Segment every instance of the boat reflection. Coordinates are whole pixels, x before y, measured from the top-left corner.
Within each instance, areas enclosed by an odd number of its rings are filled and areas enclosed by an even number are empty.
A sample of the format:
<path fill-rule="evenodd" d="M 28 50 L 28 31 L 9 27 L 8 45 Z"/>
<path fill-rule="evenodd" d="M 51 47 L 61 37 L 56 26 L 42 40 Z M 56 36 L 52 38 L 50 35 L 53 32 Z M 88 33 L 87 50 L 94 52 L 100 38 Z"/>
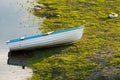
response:
<path fill-rule="evenodd" d="M 18 51 L 13 51 L 8 53 L 8 59 L 7 63 L 10 65 L 13 65 L 22 66 L 23 69 L 25 69 L 25 67 L 30 65 L 41 61 L 53 55 L 59 54 L 63 54 L 64 48 L 65 50 L 68 46 L 72 45 L 71 43 L 70 45 L 66 45 L 62 46 L 59 45 L 55 47 L 52 46 L 47 48 L 36 49 L 32 50 Z"/>
<path fill-rule="evenodd" d="M 22 66 L 22 67 L 24 70 L 26 65 L 27 67 L 29 64 L 30 59 L 34 56 L 33 55 L 30 51 L 15 51 L 13 52 L 14 51 L 8 53 L 8 59 L 7 64 L 12 65 Z"/>

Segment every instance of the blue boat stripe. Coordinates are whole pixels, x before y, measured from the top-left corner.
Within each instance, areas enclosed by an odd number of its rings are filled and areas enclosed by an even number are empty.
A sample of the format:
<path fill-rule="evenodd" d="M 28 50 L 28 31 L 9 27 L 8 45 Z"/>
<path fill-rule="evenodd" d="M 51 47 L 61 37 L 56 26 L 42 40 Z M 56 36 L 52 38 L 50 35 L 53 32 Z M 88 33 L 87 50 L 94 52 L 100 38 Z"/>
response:
<path fill-rule="evenodd" d="M 6 41 L 8 42 L 6 43 L 18 42 L 22 40 L 26 40 L 36 38 L 41 37 L 47 35 L 45 34 L 37 34 L 39 35 L 29 36 L 24 37 L 24 39 L 18 38 Z M 85 27 L 83 26 L 79 26 L 81 27 L 71 28 L 64 30 L 60 30 L 50 33 L 49 35 L 55 34 L 63 32 L 65 32 L 78 29 L 83 28 Z"/>

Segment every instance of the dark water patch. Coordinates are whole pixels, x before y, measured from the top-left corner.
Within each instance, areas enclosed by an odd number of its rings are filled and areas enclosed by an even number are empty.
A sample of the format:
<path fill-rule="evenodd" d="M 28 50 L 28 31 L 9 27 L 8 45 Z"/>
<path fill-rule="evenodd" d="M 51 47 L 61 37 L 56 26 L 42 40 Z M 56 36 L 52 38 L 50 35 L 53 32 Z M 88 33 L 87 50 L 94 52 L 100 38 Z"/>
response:
<path fill-rule="evenodd" d="M 22 67 L 24 70 L 25 66 L 29 66 L 30 59 L 34 56 L 30 51 L 10 51 L 12 52 L 8 52 L 8 57 L 7 64 L 12 65 L 22 66 Z"/>
<path fill-rule="evenodd" d="M 50 57 L 57 54 L 62 54 L 66 52 L 63 52 L 64 50 L 65 49 L 71 45 L 73 45 L 71 44 L 69 45 L 63 45 L 65 46 L 61 45 L 54 46 L 48 47 L 40 48 L 29 50 L 15 51 L 8 52 L 8 57 L 7 64 L 11 65 L 15 65 L 20 66 L 24 69 L 25 69 L 25 66 L 29 66 L 31 64 L 35 63 L 39 61 L 41 61 L 46 58 Z"/>

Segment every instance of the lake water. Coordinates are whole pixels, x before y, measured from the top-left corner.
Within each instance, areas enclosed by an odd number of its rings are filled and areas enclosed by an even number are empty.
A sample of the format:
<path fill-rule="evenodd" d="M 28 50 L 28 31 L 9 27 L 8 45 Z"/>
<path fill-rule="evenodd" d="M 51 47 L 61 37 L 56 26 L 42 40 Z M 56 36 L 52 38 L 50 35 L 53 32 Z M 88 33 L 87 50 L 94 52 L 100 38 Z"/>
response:
<path fill-rule="evenodd" d="M 40 19 L 39 19 L 35 17 L 27 11 L 27 7 L 28 8 L 30 4 L 29 4 L 31 2 L 32 4 L 32 0 L 28 0 L 30 1 L 28 4 L 28 1 L 26 0 L 0 0 L 0 80 L 26 80 L 24 79 L 28 78 L 32 76 L 32 70 L 28 68 L 23 69 L 24 67 L 22 68 L 21 66 L 23 65 L 18 63 L 23 63 L 25 66 L 24 59 L 23 60 L 22 58 L 23 62 L 18 59 L 20 58 L 16 57 L 12 58 L 8 58 L 8 55 L 9 49 L 6 44 L 6 40 L 11 39 L 18 37 L 20 37 L 28 35 L 33 35 L 37 33 L 39 33 L 38 27 Z M 19 65 L 20 65 L 21 65 L 20 67 Z"/>

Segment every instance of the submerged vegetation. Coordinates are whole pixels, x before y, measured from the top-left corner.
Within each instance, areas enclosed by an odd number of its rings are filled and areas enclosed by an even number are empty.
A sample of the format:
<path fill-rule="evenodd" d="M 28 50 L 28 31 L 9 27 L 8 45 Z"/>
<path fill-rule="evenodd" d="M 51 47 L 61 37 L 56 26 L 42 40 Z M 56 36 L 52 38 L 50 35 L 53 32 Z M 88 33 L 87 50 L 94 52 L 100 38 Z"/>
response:
<path fill-rule="evenodd" d="M 119 7 L 120 0 L 37 0 L 38 4 L 40 4 L 41 5 L 36 5 L 33 11 L 33 14 L 39 17 L 45 17 L 45 19 L 42 24 L 42 28 L 41 26 L 40 28 L 43 32 L 54 31 L 56 30 L 79 26 L 81 25 L 85 25 L 84 33 L 82 39 L 78 42 L 74 44 L 66 46 L 54 47 L 56 48 L 43 49 L 33 52 L 33 53 L 37 55 L 32 59 L 31 66 L 34 72 L 34 74 L 31 80 L 119 80 L 120 78 L 120 25 L 119 20 L 120 22 L 120 17 L 114 18 L 112 19 L 108 18 L 108 15 L 113 12 L 120 14 L 120 5 Z"/>

